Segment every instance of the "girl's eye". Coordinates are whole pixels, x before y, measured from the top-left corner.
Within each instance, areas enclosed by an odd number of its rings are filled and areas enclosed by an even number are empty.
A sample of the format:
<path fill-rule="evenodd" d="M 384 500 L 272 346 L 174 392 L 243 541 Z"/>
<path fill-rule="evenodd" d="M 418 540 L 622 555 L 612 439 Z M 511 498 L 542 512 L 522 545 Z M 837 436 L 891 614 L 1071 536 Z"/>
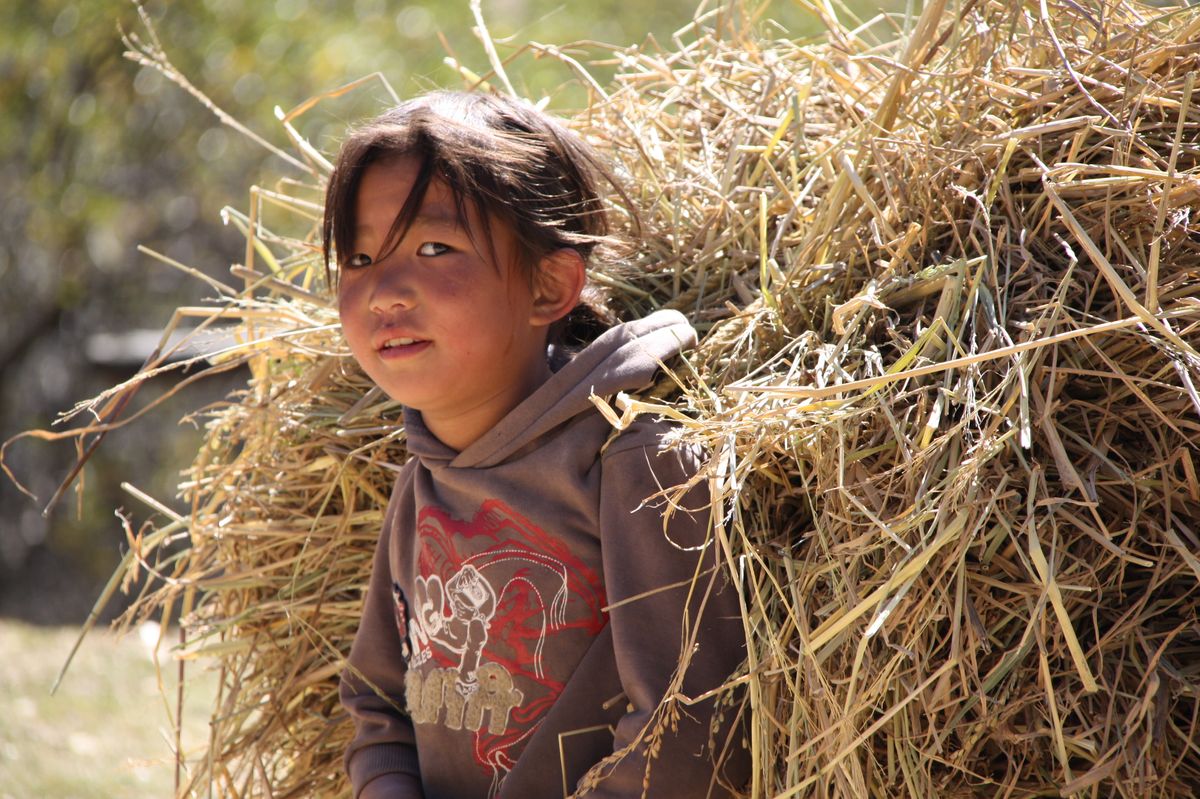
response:
<path fill-rule="evenodd" d="M 422 256 L 436 256 L 449 252 L 450 247 L 444 244 L 437 242 L 426 242 L 421 244 L 418 250 L 418 254 Z"/>
<path fill-rule="evenodd" d="M 364 253 L 359 252 L 352 255 L 345 261 L 345 266 L 352 269 L 365 267 L 370 265 L 372 261 L 371 257 Z"/>

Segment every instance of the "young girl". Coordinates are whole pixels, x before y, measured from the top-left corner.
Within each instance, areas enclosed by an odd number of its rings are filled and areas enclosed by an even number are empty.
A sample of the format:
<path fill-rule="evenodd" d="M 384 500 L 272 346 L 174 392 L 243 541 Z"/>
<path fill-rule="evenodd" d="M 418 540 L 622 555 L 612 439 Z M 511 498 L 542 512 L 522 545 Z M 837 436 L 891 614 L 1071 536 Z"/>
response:
<path fill-rule="evenodd" d="M 344 334 L 355 359 L 386 393 L 402 404 L 410 460 L 400 472 L 385 516 L 361 621 L 342 683 L 342 700 L 356 727 L 345 761 L 357 797 L 549 798 L 576 793 L 605 797 L 725 795 L 713 763 L 741 745 L 714 722 L 714 700 L 678 705 L 679 713 L 655 715 L 685 649 L 694 652 L 679 693 L 694 698 L 722 684 L 745 654 L 735 589 L 722 580 L 702 481 L 671 514 L 658 494 L 693 477 L 698 465 L 694 453 L 662 446 L 668 423 L 639 420 L 617 437 L 588 399 L 647 387 L 662 362 L 696 341 L 682 314 L 666 311 L 606 330 L 572 356 L 566 340 L 578 320 L 589 258 L 610 233 L 597 182 L 605 174 L 584 140 L 544 114 L 516 101 L 483 94 L 435 93 L 402 104 L 348 135 L 328 187 L 324 228 L 326 262 L 336 253 L 338 303 Z"/>

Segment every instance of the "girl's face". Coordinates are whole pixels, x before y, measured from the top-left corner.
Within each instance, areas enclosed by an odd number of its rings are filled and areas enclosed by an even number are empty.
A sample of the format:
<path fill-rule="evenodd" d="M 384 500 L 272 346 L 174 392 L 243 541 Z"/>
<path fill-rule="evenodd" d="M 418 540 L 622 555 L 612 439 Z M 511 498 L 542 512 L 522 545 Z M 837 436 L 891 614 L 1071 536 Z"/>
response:
<path fill-rule="evenodd" d="M 492 217 L 490 248 L 476 208 L 460 221 L 449 186 L 435 178 L 411 227 L 395 247 L 385 247 L 388 232 L 410 192 L 420 166 L 415 158 L 404 157 L 370 164 L 362 178 L 356 200 L 357 229 L 351 254 L 339 254 L 338 302 L 343 331 L 354 357 L 367 373 L 392 399 L 421 412 L 427 428 L 446 444 L 460 451 L 492 427 L 550 376 L 545 353 L 546 326 L 537 324 L 530 281 L 517 268 L 518 249 L 511 229 Z"/>

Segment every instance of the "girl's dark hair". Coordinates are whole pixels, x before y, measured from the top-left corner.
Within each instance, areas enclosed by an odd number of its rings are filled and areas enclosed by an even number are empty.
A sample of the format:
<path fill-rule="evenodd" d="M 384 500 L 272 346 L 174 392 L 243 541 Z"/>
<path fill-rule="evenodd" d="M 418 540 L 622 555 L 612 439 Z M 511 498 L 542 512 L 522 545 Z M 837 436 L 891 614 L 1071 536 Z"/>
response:
<path fill-rule="evenodd" d="M 614 240 L 599 187 L 602 180 L 632 205 L 590 145 L 560 122 L 521 101 L 491 94 L 439 91 L 408 100 L 350 132 L 341 148 L 327 187 L 323 225 L 323 249 L 327 275 L 334 252 L 341 258 L 352 254 L 356 226 L 356 199 L 362 178 L 370 164 L 400 157 L 415 157 L 421 163 L 412 190 L 391 226 L 385 246 L 396 246 L 414 220 L 432 180 L 441 178 L 452 192 L 459 218 L 465 225 L 468 204 L 477 208 L 489 243 L 491 220 L 510 226 L 518 247 L 519 267 L 532 283 L 539 260 L 562 247 L 576 250 L 587 264 L 598 247 L 610 245 Z M 576 310 L 550 330 L 551 342 L 570 346 L 588 342 L 615 321 L 595 287 L 589 284 Z"/>

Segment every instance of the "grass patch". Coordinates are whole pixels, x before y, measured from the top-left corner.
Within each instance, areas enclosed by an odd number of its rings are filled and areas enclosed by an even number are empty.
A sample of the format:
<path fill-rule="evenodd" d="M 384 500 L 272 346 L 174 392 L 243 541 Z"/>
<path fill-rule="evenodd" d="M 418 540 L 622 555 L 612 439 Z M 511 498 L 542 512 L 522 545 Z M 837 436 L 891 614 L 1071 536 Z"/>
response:
<path fill-rule="evenodd" d="M 79 631 L 73 627 L 39 627 L 0 618 L 0 714 L 0 799 L 172 796 L 174 783 L 173 732 L 167 711 L 168 701 L 173 714 L 177 670 L 165 644 L 158 654 L 163 667 L 161 690 L 149 646 L 137 633 L 119 637 L 105 630 L 92 631 L 82 646 L 56 695 L 49 691 Z M 187 698 L 184 708 L 183 743 L 185 753 L 193 752 L 207 741 L 208 714 L 216 684 L 215 675 L 190 666 L 187 675 Z"/>

